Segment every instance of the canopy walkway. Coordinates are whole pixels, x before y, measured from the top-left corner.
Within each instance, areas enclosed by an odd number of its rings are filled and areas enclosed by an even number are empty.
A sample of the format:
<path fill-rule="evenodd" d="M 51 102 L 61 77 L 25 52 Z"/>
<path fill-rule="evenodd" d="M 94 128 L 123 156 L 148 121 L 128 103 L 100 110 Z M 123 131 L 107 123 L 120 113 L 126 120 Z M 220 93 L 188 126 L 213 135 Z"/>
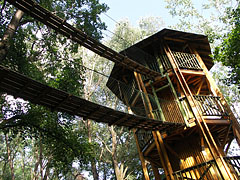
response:
<path fill-rule="evenodd" d="M 97 122 L 101 122 L 113 125 L 124 126 L 130 128 L 137 128 L 149 130 L 169 131 L 184 127 L 184 123 L 176 123 L 164 122 L 160 120 L 156 120 L 145 117 L 133 115 L 122 112 L 103 106 L 54 88 L 50 87 L 25 76 L 1 66 L 0 67 L 0 91 L 14 96 L 15 97 L 20 97 L 33 103 L 45 106 L 54 111 L 66 112 L 70 114 L 79 116 L 85 119 L 91 119 Z M 94 52 L 99 55 L 118 64 L 130 70 L 135 71 L 153 78 L 161 75 L 160 73 L 150 69 L 119 53 L 111 49 L 92 38 L 80 30 L 74 27 L 65 21 L 39 5 L 35 2 L 31 0 L 6 0 L 10 3 L 54 30 Z"/>
<path fill-rule="evenodd" d="M 0 65 L 0 91 L 6 93 L 15 97 L 19 97 L 32 103 L 42 105 L 49 108 L 54 111 L 66 112 L 70 114 L 79 116 L 85 119 L 90 119 L 99 122 L 106 123 L 110 125 L 124 126 L 130 128 L 138 128 L 148 130 L 170 131 L 179 128 L 184 127 L 184 124 L 178 123 L 163 122 L 163 121 L 151 119 L 145 117 L 128 114 L 120 111 L 114 110 L 110 108 L 103 106 L 97 104 L 86 100 L 82 98 L 72 95 L 68 93 L 48 86 L 34 80 L 14 71 L 8 69 Z"/>
<path fill-rule="evenodd" d="M 90 37 L 86 34 L 80 30 L 74 27 L 68 23 L 63 19 L 51 13 L 51 12 L 37 4 L 37 3 L 31 0 L 7 0 L 7 1 L 23 11 L 41 22 L 56 31 L 56 32 L 61 34 L 76 42 L 90 50 L 103 57 L 127 68 L 128 69 L 135 71 L 148 76 L 149 77 L 154 77 L 161 76 L 161 74 L 148 68 L 121 54 L 109 48 L 98 41 Z"/>

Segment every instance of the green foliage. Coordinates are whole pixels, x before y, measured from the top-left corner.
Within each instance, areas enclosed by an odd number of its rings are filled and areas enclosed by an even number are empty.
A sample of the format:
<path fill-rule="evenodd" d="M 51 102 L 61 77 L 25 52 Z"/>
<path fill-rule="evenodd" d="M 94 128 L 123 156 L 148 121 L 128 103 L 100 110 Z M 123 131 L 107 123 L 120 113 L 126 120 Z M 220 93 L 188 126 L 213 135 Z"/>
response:
<path fill-rule="evenodd" d="M 74 129 L 74 117 L 66 114 L 61 113 L 51 112 L 43 107 L 31 105 L 27 105 L 28 112 L 26 113 L 18 111 L 16 115 L 16 111 L 10 111 L 14 113 L 13 117 L 7 120 L 3 121 L 0 125 L 1 130 L 11 135 L 9 139 L 10 141 L 18 136 L 21 140 L 22 143 L 27 143 L 29 139 L 34 139 L 38 142 L 39 141 L 44 145 L 45 149 L 44 153 L 46 157 L 51 157 L 51 164 L 50 166 L 54 167 L 61 173 L 65 174 L 72 169 L 72 161 L 77 160 L 82 164 L 87 164 L 89 160 L 93 157 L 93 150 L 94 146 L 86 141 L 81 131 Z M 5 109 L 5 113 L 9 114 L 10 109 Z"/>
<path fill-rule="evenodd" d="M 221 37 L 225 31 L 230 28 L 224 24 L 229 20 L 225 13 L 234 6 L 234 2 L 230 1 L 222 0 L 212 0 L 199 2 L 190 0 L 164 0 L 167 4 L 166 8 L 169 9 L 169 13 L 179 21 L 174 25 L 170 27 L 182 31 L 195 33 L 199 33 L 207 35 L 212 47 L 215 47 Z"/>
<path fill-rule="evenodd" d="M 68 178 L 73 174 L 73 163 L 78 164 L 80 172 L 83 166 L 88 164 L 90 160 L 94 157 L 94 148 L 96 148 L 95 143 L 89 143 L 85 135 L 86 131 L 78 125 L 79 118 L 64 113 L 52 112 L 45 108 L 27 103 L 20 100 L 12 100 L 4 96 L 1 98 L 1 116 L 4 120 L 0 120 L 0 130 L 9 136 L 9 145 L 13 150 L 15 146 L 17 155 L 14 161 L 15 179 L 33 179 L 34 173 L 40 173 L 40 162 L 45 163 L 44 170 L 45 174 L 49 171 L 48 177 L 53 179 Z M 21 21 L 17 31 L 9 43 L 8 53 L 6 57 L 0 64 L 26 75 L 27 76 L 46 84 L 78 96 L 82 96 L 85 82 L 85 70 L 82 65 L 82 57 L 78 55 L 79 45 L 58 34 L 35 20 L 31 17 L 25 14 Z M 108 7 L 104 4 L 100 4 L 98 0 L 72 0 L 62 1 L 64 0 L 53 1 L 39 0 L 37 2 L 54 13 L 96 39 L 101 39 L 102 35 L 100 31 L 106 28 L 105 24 L 100 20 L 99 15 L 103 12 L 107 11 Z M 7 3 L 2 10 L 0 21 L 0 37 L 2 37 L 11 19 L 15 12 L 15 8 Z M 0 174 L 0 178 L 6 179 L 11 176 L 7 154 L 0 154 L 0 158 L 5 160 L 0 164 L 0 168 L 5 170 Z M 13 158 L 15 153 L 12 149 L 11 155 Z M 3 5 L 5 1 L 1 1 L 0 4 Z M 22 143 L 14 143 L 17 140 Z M 41 174 L 35 174 L 37 177 Z"/>
<path fill-rule="evenodd" d="M 153 17 L 149 16 L 151 17 L 146 17 L 139 20 L 139 22 L 138 27 L 133 27 L 127 19 L 120 21 L 116 26 L 113 37 L 111 38 L 109 42 L 107 42 L 107 46 L 112 47 L 113 49 L 117 51 L 121 51 L 129 47 L 139 41 L 159 31 L 162 27 L 164 23 L 160 17 Z"/>
<path fill-rule="evenodd" d="M 240 41 L 239 43 L 240 37 L 240 6 L 239 6 L 234 10 L 233 10 L 229 16 L 231 20 L 230 25 L 233 29 L 228 33 L 226 34 L 221 45 L 216 48 L 214 52 L 214 57 L 217 61 L 221 61 L 224 65 L 230 67 L 229 72 L 229 77 L 225 79 L 225 83 L 228 85 L 234 84 L 238 85 L 239 90 L 240 88 Z"/>
<path fill-rule="evenodd" d="M 106 12 L 108 9 L 107 5 L 103 3 L 102 5 L 99 1 L 99 0 L 66 0 L 48 1 L 50 0 L 38 0 L 39 4 L 46 8 L 58 16 L 64 19 L 78 28 L 82 30 L 89 35 L 96 39 L 101 39 L 101 30 L 105 29 L 106 27 L 104 23 L 101 20 L 99 16 L 102 12 Z"/>

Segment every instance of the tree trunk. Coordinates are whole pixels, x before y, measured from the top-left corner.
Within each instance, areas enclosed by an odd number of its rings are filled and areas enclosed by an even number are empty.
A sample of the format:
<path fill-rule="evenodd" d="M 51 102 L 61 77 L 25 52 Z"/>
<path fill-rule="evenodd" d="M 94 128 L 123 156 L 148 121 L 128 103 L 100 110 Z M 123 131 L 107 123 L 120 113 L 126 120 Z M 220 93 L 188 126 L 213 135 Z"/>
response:
<path fill-rule="evenodd" d="M 117 158 L 117 135 L 114 129 L 114 126 L 112 126 L 109 128 L 111 133 L 112 139 L 112 161 L 114 169 L 115 175 L 117 180 L 123 180 L 125 176 L 127 169 L 126 167 L 124 171 L 124 164 L 121 163 L 120 167 L 119 169 L 119 164 Z"/>
<path fill-rule="evenodd" d="M 14 35 L 24 14 L 24 12 L 20 10 L 19 11 L 18 9 L 12 18 L 3 36 L 1 41 L 0 42 L 0 62 L 1 62 L 5 59 L 10 45 L 10 41 Z"/>
<path fill-rule="evenodd" d="M 8 160 L 11 172 L 11 176 L 12 180 L 15 180 L 14 170 L 13 165 L 13 163 L 11 155 L 11 151 L 9 146 L 8 137 L 6 133 L 5 135 L 5 139 L 7 150 L 7 152 Z"/>
<path fill-rule="evenodd" d="M 36 148 L 35 152 L 35 156 L 34 154 L 36 161 L 33 174 L 33 179 L 36 180 L 38 179 L 38 173 L 37 173 L 39 165 L 39 160 L 38 149 Z"/>
<path fill-rule="evenodd" d="M 22 161 L 22 174 L 24 180 L 25 178 L 25 150 L 23 147 L 22 152 L 23 156 Z"/>
<path fill-rule="evenodd" d="M 43 180 L 47 180 L 49 175 L 50 171 L 49 165 L 51 161 L 51 158 L 49 158 L 47 163 L 46 166 L 45 174 L 44 175 Z"/>
<path fill-rule="evenodd" d="M 92 160 L 91 163 L 91 169 L 93 176 L 94 180 L 99 180 L 99 176 L 97 171 L 96 164 L 95 160 Z M 89 120 L 87 120 L 88 135 L 88 140 L 91 144 L 92 140 L 92 136 L 91 125 L 91 121 Z"/>
<path fill-rule="evenodd" d="M 41 180 L 43 180 L 43 154 L 42 150 L 43 152 L 42 141 L 41 137 L 40 135 L 39 148 L 39 158 L 40 168 L 40 172 Z"/>

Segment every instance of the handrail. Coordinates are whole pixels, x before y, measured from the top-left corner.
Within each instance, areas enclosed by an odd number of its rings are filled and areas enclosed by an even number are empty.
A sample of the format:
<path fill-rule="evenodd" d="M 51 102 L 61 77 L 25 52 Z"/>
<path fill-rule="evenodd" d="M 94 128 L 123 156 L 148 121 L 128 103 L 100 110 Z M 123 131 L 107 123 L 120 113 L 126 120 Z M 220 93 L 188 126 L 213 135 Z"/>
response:
<path fill-rule="evenodd" d="M 224 108 L 221 103 L 220 98 L 219 96 L 203 95 L 193 95 L 193 96 L 197 102 L 201 112 L 203 116 L 229 116 L 227 112 Z"/>
<path fill-rule="evenodd" d="M 200 70 L 202 70 L 202 68 L 199 63 L 197 59 L 195 54 L 194 54 L 179 52 L 172 51 L 172 53 L 174 57 L 179 68 L 182 69 Z M 172 67 L 167 56 L 164 54 L 159 56 L 161 63 L 165 71 L 166 71 L 172 68 Z"/>
<path fill-rule="evenodd" d="M 175 180 L 201 180 L 205 179 L 209 180 L 216 179 L 216 178 L 222 180 L 221 174 L 217 168 L 216 169 L 216 164 L 215 160 L 212 160 L 205 162 L 201 164 L 196 165 L 192 167 L 187 168 L 182 170 L 177 171 L 173 173 L 173 176 Z M 211 172 L 210 170 L 211 168 Z"/>
<path fill-rule="evenodd" d="M 183 69 L 187 69 L 202 70 L 202 69 L 197 59 L 195 54 L 186 53 L 180 52 L 176 52 L 172 51 L 174 58 L 175 58 L 178 65 L 180 69 L 183 68 Z"/>
<path fill-rule="evenodd" d="M 173 174 L 175 180 L 187 180 L 185 179 L 192 180 L 201 180 L 210 179 L 208 180 L 214 179 L 218 179 L 222 180 L 223 179 L 219 170 L 217 169 L 215 160 L 212 160 L 196 165 L 188 168 L 177 171 L 176 170 Z M 228 165 L 231 170 L 231 172 L 235 174 L 239 179 L 240 177 L 240 156 L 235 156 L 231 157 L 223 157 L 226 161 Z"/>
<path fill-rule="evenodd" d="M 240 156 L 235 156 L 231 157 L 224 157 L 224 159 L 227 163 L 231 169 L 238 177 L 240 180 Z"/>
<path fill-rule="evenodd" d="M 198 105 L 198 107 L 203 116 L 216 117 L 223 117 L 228 119 L 229 115 L 227 111 L 225 109 L 220 100 L 220 98 L 219 96 L 203 95 L 193 95 L 193 96 L 196 101 Z M 189 117 L 194 117 L 190 114 L 189 116 L 190 111 L 188 107 L 186 107 L 184 106 L 185 107 L 185 111 L 187 111 L 188 109 L 187 115 L 188 113 Z M 183 97 L 179 99 L 181 103 L 182 102 L 183 103 L 186 98 L 187 97 Z"/>

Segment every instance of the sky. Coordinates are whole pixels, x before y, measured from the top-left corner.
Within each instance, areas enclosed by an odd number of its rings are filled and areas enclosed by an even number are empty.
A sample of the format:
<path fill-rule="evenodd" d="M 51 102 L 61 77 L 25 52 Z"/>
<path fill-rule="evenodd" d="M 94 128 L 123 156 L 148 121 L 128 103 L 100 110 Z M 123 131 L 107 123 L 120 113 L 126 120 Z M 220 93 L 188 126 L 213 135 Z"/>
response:
<path fill-rule="evenodd" d="M 166 4 L 163 0 L 100 0 L 100 3 L 104 3 L 108 5 L 110 9 L 105 13 L 112 18 L 117 22 L 123 19 L 124 19 L 128 18 L 132 25 L 136 26 L 138 21 L 139 20 L 143 17 L 147 17 L 151 16 L 156 17 L 162 17 L 162 18 L 165 23 L 165 27 L 174 23 L 174 20 L 168 12 L 169 11 L 165 8 Z M 116 23 L 104 14 L 100 16 L 103 22 L 104 21 L 108 27 L 109 30 L 113 31 L 116 24 Z"/>

